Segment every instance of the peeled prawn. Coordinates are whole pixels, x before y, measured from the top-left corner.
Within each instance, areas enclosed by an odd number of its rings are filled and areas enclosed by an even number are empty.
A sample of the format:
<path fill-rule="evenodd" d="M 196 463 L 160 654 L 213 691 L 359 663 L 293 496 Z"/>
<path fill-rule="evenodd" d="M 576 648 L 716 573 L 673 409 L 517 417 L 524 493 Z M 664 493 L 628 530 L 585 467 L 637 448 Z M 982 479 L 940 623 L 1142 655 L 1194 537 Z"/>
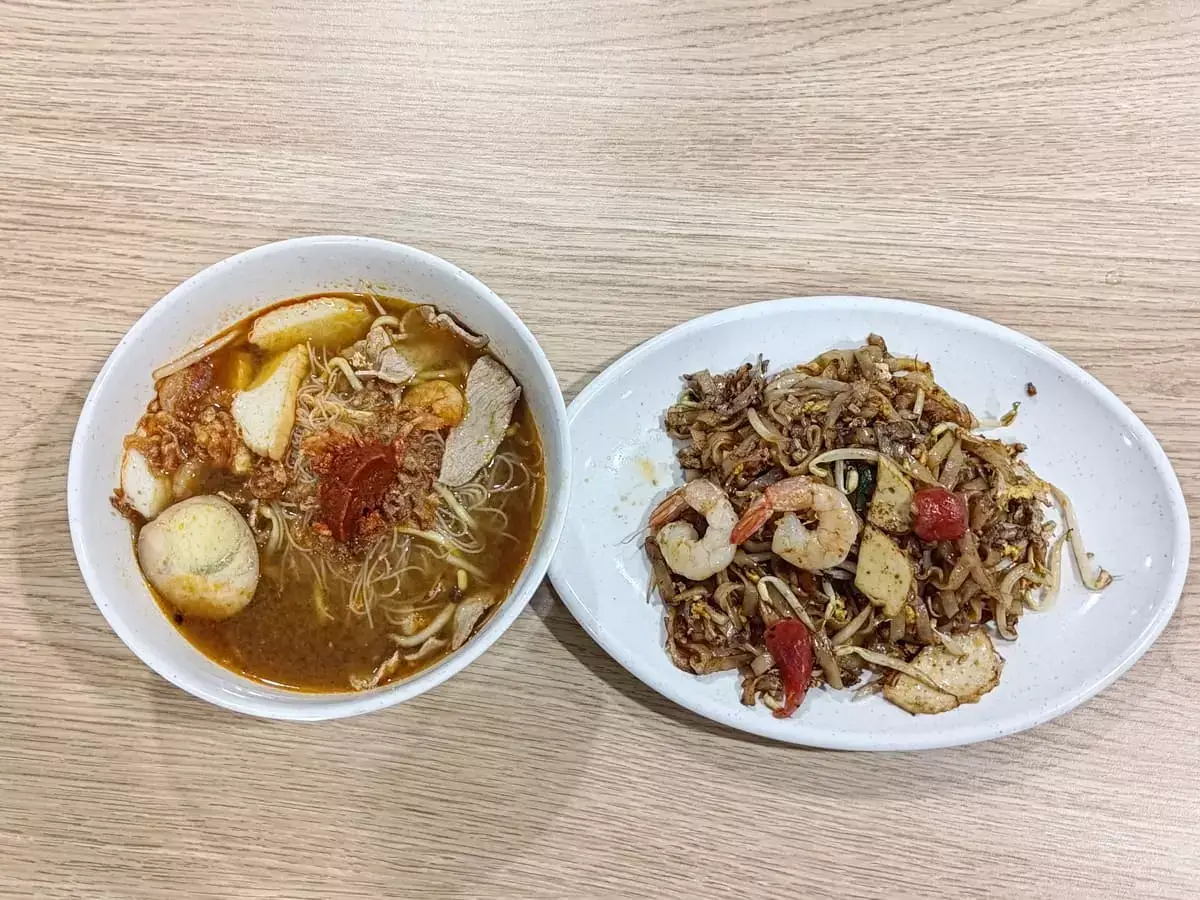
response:
<path fill-rule="evenodd" d="M 701 479 L 689 483 L 666 499 L 651 513 L 650 526 L 657 529 L 655 539 L 668 567 L 678 575 L 693 581 L 706 580 L 732 564 L 736 548 L 730 537 L 737 520 L 731 503 L 722 490 L 710 481 Z M 708 523 L 706 533 L 701 538 L 692 524 L 677 519 L 689 507 L 702 514 Z"/>
<path fill-rule="evenodd" d="M 775 512 L 786 512 L 775 528 L 771 551 L 798 568 L 815 571 L 834 567 L 845 561 L 859 533 L 860 522 L 848 498 L 841 491 L 806 476 L 797 476 L 782 480 L 767 487 L 761 498 L 751 505 L 733 530 L 730 540 L 738 546 L 757 533 Z M 794 512 L 805 512 L 816 516 L 817 526 L 810 530 Z"/>
<path fill-rule="evenodd" d="M 406 389 L 403 395 L 402 404 L 405 408 L 426 410 L 430 414 L 427 420 L 430 425 L 422 424 L 418 426 L 430 431 L 453 427 L 460 424 L 466 414 L 466 400 L 461 390 L 446 380 L 435 379 L 413 385 Z"/>

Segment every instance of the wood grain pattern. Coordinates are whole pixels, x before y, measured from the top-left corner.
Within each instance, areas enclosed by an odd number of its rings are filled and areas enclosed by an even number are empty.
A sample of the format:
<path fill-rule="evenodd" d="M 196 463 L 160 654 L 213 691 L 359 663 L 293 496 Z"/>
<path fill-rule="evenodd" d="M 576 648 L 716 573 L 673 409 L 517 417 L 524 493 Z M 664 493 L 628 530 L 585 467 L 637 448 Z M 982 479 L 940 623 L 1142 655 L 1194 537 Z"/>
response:
<path fill-rule="evenodd" d="M 619 353 L 668 326 L 711 309 L 775 296 L 848 292 L 916 298 L 987 316 L 1051 344 L 1109 384 L 1161 437 L 1197 510 L 1200 467 L 1200 5 L 1182 0 L 559 0 L 238 0 L 0 0 L 0 417 L 0 894 L 36 897 L 888 897 L 1195 897 L 1200 894 L 1199 696 L 1186 682 L 1200 664 L 1200 625 L 1194 582 L 1162 640 L 1122 681 L 1076 712 L 1022 736 L 955 751 L 873 756 L 797 751 L 714 727 L 656 697 L 595 647 L 546 588 L 496 647 L 448 685 L 406 706 L 356 721 L 299 727 L 240 718 L 195 701 L 148 672 L 110 632 L 85 591 L 71 552 L 63 501 L 69 438 L 84 395 L 107 353 L 146 306 L 196 269 L 244 247 L 295 234 L 370 233 L 420 245 L 472 270 L 512 304 L 540 338 L 569 396 Z"/>

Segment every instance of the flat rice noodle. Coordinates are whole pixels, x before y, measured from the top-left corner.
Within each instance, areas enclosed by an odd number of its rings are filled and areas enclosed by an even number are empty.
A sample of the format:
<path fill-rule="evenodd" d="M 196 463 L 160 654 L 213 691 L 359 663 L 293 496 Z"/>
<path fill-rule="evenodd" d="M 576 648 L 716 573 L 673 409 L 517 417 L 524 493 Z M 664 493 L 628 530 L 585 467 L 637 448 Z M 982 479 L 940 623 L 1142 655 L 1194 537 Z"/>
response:
<path fill-rule="evenodd" d="M 973 532 L 969 531 L 958 541 L 959 551 L 967 561 L 972 580 L 978 585 L 980 590 L 991 599 L 998 600 L 1002 598 L 999 589 L 986 572 L 979 556 L 975 538 Z"/>
<path fill-rule="evenodd" d="M 961 553 L 949 575 L 943 583 L 934 583 L 938 589 L 944 591 L 957 591 L 966 581 L 970 575 L 970 563 Z"/>
<path fill-rule="evenodd" d="M 870 399 L 874 401 L 889 423 L 898 422 L 907 422 L 900 415 L 892 403 L 890 399 L 877 389 L 872 389 L 869 395 Z"/>
<path fill-rule="evenodd" d="M 965 458 L 960 440 L 955 439 L 952 447 L 948 452 L 937 480 L 945 489 L 953 491 L 965 462 Z M 945 436 L 951 436 L 954 432 L 947 432 Z"/>
<path fill-rule="evenodd" d="M 714 378 L 708 370 L 702 370 L 693 374 L 691 378 L 695 383 L 698 389 L 702 399 L 706 399 L 717 392 L 717 386 Z"/>
<path fill-rule="evenodd" d="M 676 592 L 673 578 L 659 547 L 653 538 L 647 538 L 644 543 L 645 548 L 651 562 L 651 569 L 654 583 L 664 601 L 671 602 L 675 601 Z"/>
<path fill-rule="evenodd" d="M 701 664 L 693 664 L 692 669 L 698 674 L 707 674 L 739 668 L 751 662 L 754 658 L 752 654 L 740 652 L 727 655 L 712 655 Z"/>
<path fill-rule="evenodd" d="M 951 429 L 944 433 L 927 453 L 925 463 L 932 473 L 936 474 L 939 468 L 957 442 L 957 438 Z"/>
<path fill-rule="evenodd" d="M 929 612 L 924 599 L 918 596 L 912 603 L 916 616 L 916 628 L 918 640 L 924 644 L 934 644 L 935 638 L 931 625 Z"/>
<path fill-rule="evenodd" d="M 762 675 L 771 669 L 775 666 L 775 661 L 769 652 L 764 649 L 758 656 L 754 658 L 750 664 L 750 669 L 755 676 Z"/>

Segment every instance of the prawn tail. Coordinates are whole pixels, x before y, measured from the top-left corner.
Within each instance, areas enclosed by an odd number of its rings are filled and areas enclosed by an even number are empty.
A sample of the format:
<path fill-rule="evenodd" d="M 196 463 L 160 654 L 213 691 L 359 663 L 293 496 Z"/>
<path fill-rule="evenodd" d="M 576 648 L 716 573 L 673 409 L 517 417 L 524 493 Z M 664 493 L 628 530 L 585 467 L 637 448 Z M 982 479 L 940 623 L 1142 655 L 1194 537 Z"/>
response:
<path fill-rule="evenodd" d="M 735 545 L 739 545 L 748 540 L 764 526 L 772 514 L 772 508 L 765 498 L 760 498 L 751 505 L 735 526 L 731 534 L 730 542 Z"/>
<path fill-rule="evenodd" d="M 656 529 L 678 518 L 688 506 L 681 490 L 677 490 L 669 495 L 653 509 L 650 515 L 648 524 L 651 529 Z"/>

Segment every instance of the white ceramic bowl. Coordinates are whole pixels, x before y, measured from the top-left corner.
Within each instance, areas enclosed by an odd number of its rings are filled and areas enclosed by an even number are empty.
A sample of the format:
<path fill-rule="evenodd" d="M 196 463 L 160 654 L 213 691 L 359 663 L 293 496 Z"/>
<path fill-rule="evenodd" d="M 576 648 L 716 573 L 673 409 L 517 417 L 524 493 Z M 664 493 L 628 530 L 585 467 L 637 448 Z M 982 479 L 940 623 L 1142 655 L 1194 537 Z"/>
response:
<path fill-rule="evenodd" d="M 533 335 L 507 305 L 481 282 L 445 260 L 411 247 L 365 237 L 321 236 L 292 239 L 259 247 L 214 264 L 181 284 L 152 306 L 125 335 L 102 368 L 84 404 L 72 445 L 68 481 L 68 512 L 74 548 L 83 575 L 96 604 L 118 636 L 153 670 L 193 695 L 235 711 L 278 719 L 319 720 L 363 714 L 410 699 L 447 680 L 484 652 L 516 619 L 545 575 L 563 526 L 570 482 L 569 440 L 563 399 L 553 371 Z M 354 290 L 366 285 L 420 303 L 434 303 L 492 339 L 490 346 L 521 384 L 541 435 L 545 455 L 546 493 L 544 515 L 529 561 L 504 605 L 466 646 L 413 677 L 368 692 L 323 694 L 281 690 L 244 678 L 208 659 L 185 639 L 163 613 L 147 589 L 135 560 L 129 526 L 112 508 L 108 499 L 117 484 L 123 437 L 132 430 L 153 394 L 151 371 L 270 302 L 324 290 Z"/>

